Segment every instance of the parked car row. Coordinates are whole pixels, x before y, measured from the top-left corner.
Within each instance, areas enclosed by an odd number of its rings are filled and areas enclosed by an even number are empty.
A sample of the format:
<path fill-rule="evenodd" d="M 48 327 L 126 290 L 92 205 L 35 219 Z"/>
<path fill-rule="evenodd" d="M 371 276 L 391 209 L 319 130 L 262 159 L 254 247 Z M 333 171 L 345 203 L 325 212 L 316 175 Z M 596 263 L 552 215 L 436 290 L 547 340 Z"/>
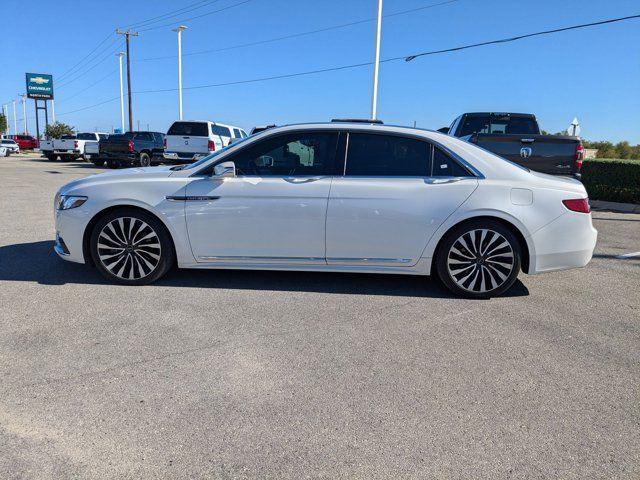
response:
<path fill-rule="evenodd" d="M 144 131 L 132 131 L 121 134 L 91 133 L 79 133 L 75 135 L 65 135 L 58 139 L 42 141 L 40 147 L 41 153 L 50 160 L 73 160 L 81 158 L 86 161 L 90 161 L 96 165 L 117 168 L 121 166 L 149 166 L 161 163 L 188 163 L 193 162 L 248 136 L 244 129 L 235 126 L 208 121 L 177 121 L 172 124 L 167 133 Z"/>
<path fill-rule="evenodd" d="M 248 136 L 241 127 L 209 121 L 180 121 L 173 123 L 166 133 L 143 131 L 112 135 L 101 133 L 81 133 L 41 142 L 41 151 L 49 160 L 82 158 L 97 165 L 115 168 L 123 166 L 148 166 L 160 164 L 192 163 L 206 156 Z M 564 135 L 542 135 L 535 115 L 519 113 L 474 112 L 461 114 L 448 126 L 437 130 L 476 145 L 523 166 L 542 173 L 579 177 L 585 150 L 579 137 Z M 276 127 L 275 125 L 254 126 L 251 135 Z"/>
<path fill-rule="evenodd" d="M 1 138 L 4 139 L 13 140 L 17 144 L 21 150 L 33 150 L 39 148 L 39 143 L 37 139 L 33 136 L 24 134 L 11 134 L 9 135 L 5 135 Z"/>

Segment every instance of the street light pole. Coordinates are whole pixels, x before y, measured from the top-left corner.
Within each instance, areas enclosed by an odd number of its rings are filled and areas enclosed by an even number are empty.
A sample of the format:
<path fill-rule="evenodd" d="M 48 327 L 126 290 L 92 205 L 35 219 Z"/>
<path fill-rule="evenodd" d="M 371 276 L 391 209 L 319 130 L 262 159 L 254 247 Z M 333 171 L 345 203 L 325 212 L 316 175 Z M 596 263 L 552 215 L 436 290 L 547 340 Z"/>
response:
<path fill-rule="evenodd" d="M 378 83 L 379 70 L 380 48 L 381 27 L 382 19 L 382 12 L 383 0 L 377 0 L 377 19 L 376 26 L 375 45 L 374 62 L 372 86 L 371 115 L 371 119 L 375 120 L 377 116 L 377 105 Z"/>
<path fill-rule="evenodd" d="M 23 95 L 20 95 L 22 99 L 23 111 L 23 122 L 24 134 L 28 136 L 28 129 L 26 111 L 26 94 L 21 94 Z"/>
<path fill-rule="evenodd" d="M 14 135 L 17 135 L 17 123 L 16 108 L 16 104 L 15 100 L 11 103 L 13 103 L 13 107 L 14 125 Z"/>
<path fill-rule="evenodd" d="M 182 25 L 172 30 L 173 31 L 177 32 L 178 36 L 178 78 L 179 112 L 179 120 L 183 120 L 183 108 L 182 85 L 182 47 L 181 38 L 182 32 L 188 27 Z"/>
<path fill-rule="evenodd" d="M 56 122 L 55 115 L 55 103 L 54 99 L 51 99 L 52 115 L 52 122 L 54 123 Z"/>
<path fill-rule="evenodd" d="M 123 76 L 122 57 L 126 54 L 123 52 L 119 52 L 116 56 L 118 57 L 119 65 L 120 92 L 120 96 L 121 118 L 121 132 L 124 133 L 125 131 L 125 127 L 124 104 L 123 81 Z"/>

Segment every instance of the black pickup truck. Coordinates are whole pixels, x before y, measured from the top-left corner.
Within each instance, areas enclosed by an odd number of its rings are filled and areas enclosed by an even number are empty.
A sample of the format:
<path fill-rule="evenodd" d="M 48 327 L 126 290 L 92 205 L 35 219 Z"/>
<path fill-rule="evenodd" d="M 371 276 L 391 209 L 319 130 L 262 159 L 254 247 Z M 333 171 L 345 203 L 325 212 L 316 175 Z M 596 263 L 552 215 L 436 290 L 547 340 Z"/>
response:
<path fill-rule="evenodd" d="M 580 138 L 574 136 L 542 135 L 536 118 L 533 114 L 480 112 L 462 114 L 454 120 L 450 127 L 443 127 L 440 131 L 473 143 L 513 162 L 539 172 L 556 175 L 567 175 L 579 178 L 584 152 Z"/>
<path fill-rule="evenodd" d="M 91 159 L 94 164 L 101 166 L 105 164 L 110 168 L 117 168 L 121 166 L 136 166 L 147 167 L 160 162 L 164 151 L 164 134 L 157 132 L 149 132 L 147 131 L 135 132 L 111 135 L 106 139 L 100 140 L 98 146 L 98 153 L 97 157 Z"/>

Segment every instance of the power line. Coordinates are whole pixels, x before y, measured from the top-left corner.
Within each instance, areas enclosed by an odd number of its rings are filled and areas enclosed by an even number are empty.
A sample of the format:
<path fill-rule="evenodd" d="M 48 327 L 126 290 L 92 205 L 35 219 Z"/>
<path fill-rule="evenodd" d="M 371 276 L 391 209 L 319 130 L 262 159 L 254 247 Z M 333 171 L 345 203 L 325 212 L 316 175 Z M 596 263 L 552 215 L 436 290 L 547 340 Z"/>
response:
<path fill-rule="evenodd" d="M 145 27 L 152 24 L 165 20 L 169 18 L 181 15 L 210 5 L 218 2 L 221 0 L 207 0 L 203 1 L 200 1 L 186 6 L 180 9 L 174 10 L 158 16 L 152 18 L 128 25 L 126 28 L 136 28 Z"/>
<path fill-rule="evenodd" d="M 140 29 L 141 32 L 148 31 L 171 26 L 174 26 L 178 23 L 185 23 L 185 22 L 197 19 L 237 7 L 253 1 L 254 0 L 244 0 L 237 3 L 209 12 L 195 16 L 187 18 L 176 20 L 169 23 L 159 25 L 152 27 Z"/>
<path fill-rule="evenodd" d="M 75 65 L 66 71 L 61 74 L 58 78 L 59 80 L 63 78 L 73 70 L 79 65 L 87 58 L 93 54 L 96 50 L 110 38 L 112 34 L 110 32 L 97 46 L 86 55 L 79 60 Z"/>
<path fill-rule="evenodd" d="M 65 102 L 71 99 L 76 97 L 86 91 L 90 89 L 96 85 L 104 81 L 114 75 L 118 72 L 118 68 L 110 73 L 104 76 L 95 82 L 83 89 L 77 92 L 69 97 L 63 98 L 62 101 Z"/>
<path fill-rule="evenodd" d="M 70 84 L 74 82 L 87 74 L 93 70 L 98 66 L 103 63 L 113 55 L 118 52 L 121 48 L 111 49 L 118 41 L 117 37 L 114 42 L 109 45 L 110 49 L 107 54 L 102 56 L 99 60 L 90 67 L 80 73 L 76 76 L 72 78 L 67 80 L 57 87 L 58 90 L 65 87 Z M 97 57 L 91 61 L 98 59 Z"/>
<path fill-rule="evenodd" d="M 452 52 L 494 44 L 498 44 L 512 42 L 526 38 L 591 27 L 634 19 L 640 18 L 640 14 L 636 15 L 611 19 L 538 32 L 502 39 L 467 45 L 446 49 L 429 51 L 408 55 L 389 58 L 381 60 L 380 63 L 385 63 L 403 60 L 410 61 L 418 57 Z M 184 90 L 193 90 L 260 82 L 280 79 L 297 77 L 363 67 L 374 64 L 370 61 L 358 63 L 300 72 L 270 76 L 220 83 L 203 85 L 188 87 L 184 87 Z M 66 115 L 98 106 L 118 99 L 120 97 L 116 97 L 93 105 L 69 112 L 65 112 L 58 115 Z M 176 88 L 168 88 L 164 89 L 146 90 L 135 92 L 140 94 L 149 93 L 159 93 L 176 91 Z"/>
<path fill-rule="evenodd" d="M 418 57 L 456 51 L 494 44 L 506 43 L 532 37 L 561 32 L 584 28 L 619 22 L 627 20 L 640 18 L 640 15 L 633 15 L 631 16 L 621 17 L 607 20 L 578 25 L 533 33 L 507 38 L 468 45 L 447 49 L 428 52 L 424 52 L 404 57 L 397 57 L 393 60 L 403 58 L 408 62 Z"/>
<path fill-rule="evenodd" d="M 276 37 L 268 39 L 251 42 L 225 47 L 215 49 L 211 49 L 188 53 L 183 54 L 183 56 L 192 56 L 218 52 L 270 43 L 288 39 L 301 37 L 362 24 L 376 20 L 374 17 L 350 22 L 298 33 Z M 383 18 L 388 18 L 412 13 L 423 10 L 458 2 L 459 0 L 448 0 L 420 7 L 384 15 Z M 176 58 L 176 55 L 162 56 L 139 59 L 138 61 L 149 61 L 172 58 Z"/>

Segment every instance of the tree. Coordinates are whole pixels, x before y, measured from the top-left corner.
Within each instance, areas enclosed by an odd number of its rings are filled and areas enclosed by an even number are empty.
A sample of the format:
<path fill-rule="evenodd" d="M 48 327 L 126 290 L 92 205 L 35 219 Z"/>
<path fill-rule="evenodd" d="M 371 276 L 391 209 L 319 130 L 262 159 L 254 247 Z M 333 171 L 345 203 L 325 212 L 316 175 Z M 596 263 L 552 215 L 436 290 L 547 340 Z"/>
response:
<path fill-rule="evenodd" d="M 0 132 L 5 133 L 7 130 L 7 126 L 8 126 L 6 117 L 4 114 L 0 113 Z"/>
<path fill-rule="evenodd" d="M 51 138 L 57 139 L 64 135 L 74 135 L 74 127 L 68 125 L 61 122 L 56 122 L 51 124 L 47 125 L 45 132 L 46 137 Z"/>
<path fill-rule="evenodd" d="M 617 158 L 624 159 L 631 159 L 633 152 L 633 150 L 628 141 L 623 141 L 616 144 L 615 149 L 616 154 Z"/>

